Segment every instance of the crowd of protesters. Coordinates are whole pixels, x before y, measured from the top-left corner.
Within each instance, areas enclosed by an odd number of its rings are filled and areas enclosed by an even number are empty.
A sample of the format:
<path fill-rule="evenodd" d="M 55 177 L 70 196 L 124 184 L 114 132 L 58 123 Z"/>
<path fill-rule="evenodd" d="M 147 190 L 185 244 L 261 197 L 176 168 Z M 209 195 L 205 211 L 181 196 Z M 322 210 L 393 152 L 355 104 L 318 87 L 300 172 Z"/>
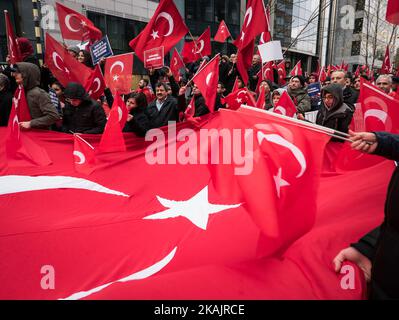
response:
<path fill-rule="evenodd" d="M 47 129 L 70 133 L 101 134 L 104 130 L 107 121 L 106 106 L 112 106 L 113 98 L 109 89 L 105 89 L 104 95 L 97 101 L 92 99 L 80 83 L 70 83 L 64 88 L 58 80 L 53 77 L 46 65 L 41 66 L 35 56 L 31 43 L 26 38 L 19 38 L 18 43 L 24 61 L 13 65 L 9 64 L 0 74 L 0 126 L 7 126 L 14 94 L 19 85 L 24 87 L 28 106 L 32 120 L 20 122 L 21 129 Z M 335 70 L 320 83 L 320 93 L 315 96 L 309 95 L 308 89 L 310 85 L 318 82 L 319 74 L 313 73 L 306 77 L 299 75 L 287 77 L 282 85 L 277 73 L 274 74 L 274 81 L 258 79 L 259 71 L 263 70 L 260 56 L 255 54 L 248 72 L 249 83 L 245 84 L 237 69 L 236 63 L 237 59 L 236 53 L 229 56 L 223 55 L 220 60 L 217 94 L 214 109 L 229 108 L 224 99 L 235 89 L 247 88 L 256 101 L 261 93 L 265 95 L 264 110 L 271 110 L 278 105 L 280 99 L 284 92 L 288 94 L 296 108 L 296 118 L 305 121 L 305 114 L 310 111 L 317 111 L 316 124 L 347 133 L 358 102 L 361 78 L 370 81 L 365 70 L 361 70 L 357 76 L 343 70 Z M 144 136 L 149 129 L 165 126 L 170 121 L 186 121 L 185 111 L 192 98 L 195 105 L 194 119 L 210 113 L 210 109 L 197 86 L 190 80 L 204 62 L 209 61 L 209 57 L 204 57 L 195 63 L 187 64 L 179 79 L 175 79 L 169 67 L 148 70 L 148 74 L 139 81 L 138 87 L 123 96 L 129 113 L 123 132 L 132 132 L 139 136 Z M 396 273 L 398 260 L 397 239 L 397 222 L 394 217 L 393 189 L 397 194 L 397 169 L 390 186 L 390 194 L 387 199 L 386 218 L 382 226 L 363 238 L 357 243 L 339 253 L 334 261 L 337 272 L 344 260 L 351 260 L 359 264 L 369 277 L 372 262 L 376 255 L 378 263 L 373 273 L 375 278 L 372 294 L 376 297 L 382 297 L 396 295 L 398 284 L 386 280 L 383 272 Z M 379 154 L 398 161 L 399 137 L 383 133 L 350 133 L 354 148 L 365 152 Z M 374 83 L 381 91 L 395 99 L 399 99 L 397 90 L 398 78 L 391 75 L 378 75 Z M 80 62 L 90 68 L 94 68 L 89 52 L 70 46 L 67 51 Z M 393 253 L 396 264 L 383 253 Z"/>

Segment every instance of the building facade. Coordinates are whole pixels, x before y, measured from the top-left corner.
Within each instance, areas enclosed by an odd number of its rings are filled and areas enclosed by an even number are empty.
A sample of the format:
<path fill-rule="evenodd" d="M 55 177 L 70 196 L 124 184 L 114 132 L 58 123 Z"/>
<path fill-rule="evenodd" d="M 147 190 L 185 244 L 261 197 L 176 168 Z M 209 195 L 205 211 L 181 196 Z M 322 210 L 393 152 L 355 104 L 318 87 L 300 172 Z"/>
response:
<path fill-rule="evenodd" d="M 376 71 L 381 68 L 388 43 L 391 51 L 391 62 L 397 61 L 397 57 L 396 52 L 398 48 L 398 33 L 394 26 L 385 20 L 387 3 L 387 0 L 338 0 L 336 5 L 332 8 L 331 13 L 333 22 L 329 33 L 332 38 L 331 45 L 331 49 L 326 59 L 332 64 L 340 64 L 343 60 L 350 65 L 352 72 L 356 69 L 358 65 L 366 65 L 373 66 Z"/>

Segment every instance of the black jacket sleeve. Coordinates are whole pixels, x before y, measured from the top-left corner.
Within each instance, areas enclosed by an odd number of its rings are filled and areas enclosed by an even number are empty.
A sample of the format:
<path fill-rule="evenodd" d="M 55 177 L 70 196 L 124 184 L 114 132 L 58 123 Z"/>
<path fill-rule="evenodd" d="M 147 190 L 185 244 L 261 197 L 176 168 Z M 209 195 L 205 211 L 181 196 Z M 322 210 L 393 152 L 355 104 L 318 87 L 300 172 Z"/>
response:
<path fill-rule="evenodd" d="M 103 109 L 100 105 L 96 104 L 93 110 L 93 117 L 95 126 L 92 128 L 81 133 L 90 134 L 98 134 L 103 133 L 106 123 L 106 117 L 105 113 Z"/>
<path fill-rule="evenodd" d="M 374 132 L 376 135 L 378 143 L 377 147 L 374 153 L 374 154 L 382 156 L 391 160 L 399 161 L 399 135 L 393 134 L 386 132 Z"/>
<path fill-rule="evenodd" d="M 379 237 L 381 228 L 381 226 L 379 226 L 364 236 L 356 243 L 351 244 L 351 246 L 358 250 L 361 253 L 367 257 L 368 257 L 372 262 L 374 258 L 377 245 L 377 241 Z"/>
<path fill-rule="evenodd" d="M 178 97 L 180 88 L 176 81 L 175 82 L 175 78 L 172 76 L 170 77 L 168 77 L 170 84 L 170 85 L 172 92 L 172 96 L 176 97 L 177 99 Z"/>

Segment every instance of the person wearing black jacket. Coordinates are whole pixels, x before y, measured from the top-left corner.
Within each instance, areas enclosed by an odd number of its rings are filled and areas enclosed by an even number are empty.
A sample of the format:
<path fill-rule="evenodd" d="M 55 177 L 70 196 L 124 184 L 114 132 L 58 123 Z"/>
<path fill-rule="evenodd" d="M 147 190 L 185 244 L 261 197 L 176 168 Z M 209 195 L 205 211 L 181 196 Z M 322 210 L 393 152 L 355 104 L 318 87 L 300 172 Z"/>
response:
<path fill-rule="evenodd" d="M 342 87 L 338 84 L 333 84 L 323 87 L 321 94 L 322 96 L 322 104 L 320 109 L 317 114 L 316 119 L 316 124 L 336 130 L 342 132 L 347 133 L 353 116 L 353 112 L 351 108 L 343 102 L 343 94 Z M 333 141 L 338 141 L 342 142 L 342 140 L 334 139 Z"/>
<path fill-rule="evenodd" d="M 149 129 L 149 120 L 145 112 L 147 105 L 147 99 L 144 93 L 140 93 L 132 92 L 125 98 L 126 102 L 126 106 L 129 112 L 128 118 L 125 126 L 122 132 L 132 132 L 141 137 L 144 137 L 146 133 Z"/>
<path fill-rule="evenodd" d="M 389 185 L 384 209 L 385 217 L 381 226 L 373 230 L 359 240 L 358 242 L 343 250 L 337 255 L 333 261 L 335 267 L 335 271 L 339 272 L 344 261 L 348 260 L 357 264 L 364 273 L 366 278 L 370 283 L 368 295 L 370 299 L 399 299 L 399 279 L 398 275 L 399 267 L 399 204 L 398 200 L 399 194 L 399 168 L 396 166 Z M 350 131 L 350 137 L 353 141 L 352 148 L 360 151 L 385 157 L 391 160 L 399 161 L 399 135 L 383 132 L 365 133 L 367 132 L 355 133 Z"/>
<path fill-rule="evenodd" d="M 358 93 L 353 89 L 349 86 L 347 86 L 347 80 L 350 79 L 350 75 L 341 70 L 336 70 L 338 71 L 334 71 L 331 75 L 331 83 L 335 83 L 340 85 L 343 91 L 343 99 L 344 103 L 348 105 L 354 112 L 355 110 L 355 104 L 357 103 L 358 97 Z"/>
<path fill-rule="evenodd" d="M 159 82 L 156 86 L 156 99 L 148 105 L 146 110 L 146 114 L 149 120 L 150 128 L 157 128 L 168 125 L 168 121 L 175 121 L 177 122 L 179 118 L 179 114 L 177 100 L 173 97 L 168 95 L 167 91 L 168 89 L 165 83 Z"/>
<path fill-rule="evenodd" d="M 104 131 L 106 120 L 106 116 L 102 107 L 95 101 L 91 99 L 81 84 L 72 82 L 68 84 L 64 91 L 65 101 L 65 106 L 63 112 L 63 118 L 62 131 L 68 133 L 100 134 Z"/>
<path fill-rule="evenodd" d="M 10 113 L 12 105 L 12 100 L 13 96 L 10 90 L 9 89 L 9 80 L 7 76 L 3 74 L 0 74 L 0 126 L 7 126 Z"/>

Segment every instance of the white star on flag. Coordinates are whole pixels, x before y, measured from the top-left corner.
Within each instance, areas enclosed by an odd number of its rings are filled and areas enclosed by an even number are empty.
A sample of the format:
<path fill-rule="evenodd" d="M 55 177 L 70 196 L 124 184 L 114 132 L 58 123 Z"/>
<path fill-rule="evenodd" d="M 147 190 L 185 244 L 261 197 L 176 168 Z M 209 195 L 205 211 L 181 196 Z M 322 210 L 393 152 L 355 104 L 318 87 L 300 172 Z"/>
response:
<path fill-rule="evenodd" d="M 152 34 L 151 35 L 155 41 L 156 38 L 159 38 L 158 31 L 153 30 Z"/>
<path fill-rule="evenodd" d="M 87 24 L 85 21 L 81 21 L 81 25 L 84 27 L 88 25 Z"/>
<path fill-rule="evenodd" d="M 206 230 L 210 214 L 218 213 L 225 210 L 239 207 L 242 204 L 226 205 L 209 204 L 208 197 L 208 186 L 207 186 L 191 198 L 185 201 L 177 201 L 165 199 L 157 196 L 158 201 L 167 209 L 163 211 L 145 217 L 142 219 L 162 219 L 173 218 L 181 216 L 186 218 L 198 227 L 204 230 Z"/>
<path fill-rule="evenodd" d="M 119 77 L 118 75 L 114 75 L 113 77 L 113 81 L 118 81 Z"/>
<path fill-rule="evenodd" d="M 245 34 L 242 30 L 242 34 L 240 40 L 243 41 L 244 41 L 245 35 Z"/>
<path fill-rule="evenodd" d="M 276 185 L 276 189 L 278 197 L 280 198 L 280 193 L 281 187 L 289 186 L 290 184 L 282 178 L 282 168 L 279 168 L 278 172 L 276 176 L 274 176 L 274 180 Z"/>

